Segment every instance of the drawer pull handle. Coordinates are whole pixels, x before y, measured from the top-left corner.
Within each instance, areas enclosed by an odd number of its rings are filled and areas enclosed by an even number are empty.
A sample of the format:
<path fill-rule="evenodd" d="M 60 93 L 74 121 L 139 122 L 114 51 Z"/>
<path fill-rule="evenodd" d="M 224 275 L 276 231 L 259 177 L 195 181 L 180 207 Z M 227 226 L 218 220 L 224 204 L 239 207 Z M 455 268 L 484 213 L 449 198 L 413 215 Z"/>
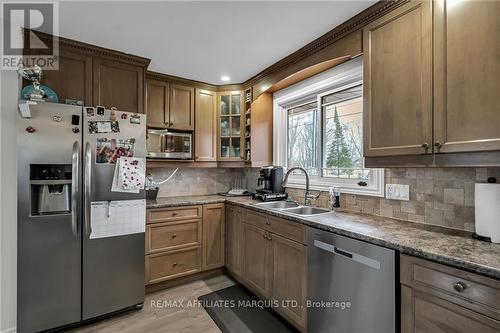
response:
<path fill-rule="evenodd" d="M 178 213 L 177 212 L 173 212 L 172 215 L 172 216 L 176 216 Z"/>
<path fill-rule="evenodd" d="M 266 225 L 271 225 L 271 222 L 270 221 L 266 219 L 265 221 Z"/>
<path fill-rule="evenodd" d="M 173 264 L 174 267 L 178 265 L 177 264 L 175 261 Z"/>
<path fill-rule="evenodd" d="M 465 283 L 460 281 L 458 282 L 456 282 L 453 286 L 454 289 L 458 292 L 463 292 L 467 287 Z"/>
<path fill-rule="evenodd" d="M 176 238 L 178 236 L 174 233 L 172 236 L 172 238 Z"/>

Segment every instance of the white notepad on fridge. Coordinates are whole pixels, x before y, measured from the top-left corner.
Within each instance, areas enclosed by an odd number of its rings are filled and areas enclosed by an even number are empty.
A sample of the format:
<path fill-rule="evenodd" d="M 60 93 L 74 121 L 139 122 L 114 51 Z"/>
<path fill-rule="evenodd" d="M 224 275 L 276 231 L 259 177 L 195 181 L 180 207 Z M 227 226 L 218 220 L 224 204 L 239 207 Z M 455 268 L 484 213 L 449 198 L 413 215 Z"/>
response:
<path fill-rule="evenodd" d="M 146 204 L 146 200 L 142 199 L 140 200 L 106 201 L 97 201 L 91 203 L 91 230 L 90 239 L 118 236 L 145 232 Z"/>

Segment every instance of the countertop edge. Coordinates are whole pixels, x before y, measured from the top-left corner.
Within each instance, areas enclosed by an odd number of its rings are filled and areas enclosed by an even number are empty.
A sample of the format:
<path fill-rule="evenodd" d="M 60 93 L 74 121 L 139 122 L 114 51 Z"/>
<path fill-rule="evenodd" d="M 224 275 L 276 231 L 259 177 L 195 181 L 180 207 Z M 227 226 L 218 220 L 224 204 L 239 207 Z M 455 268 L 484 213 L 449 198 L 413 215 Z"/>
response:
<path fill-rule="evenodd" d="M 220 197 L 215 196 L 212 198 L 208 198 L 188 200 L 176 202 L 148 204 L 146 208 L 162 208 L 221 203 L 227 203 L 289 220 L 290 221 L 323 230 L 388 248 L 399 251 L 400 253 L 414 256 L 432 261 L 455 268 L 462 269 L 495 279 L 500 279 L 500 270 L 492 267 L 437 253 L 430 252 L 423 249 L 410 247 L 399 243 L 366 235 L 358 232 L 320 223 L 296 216 L 292 216 L 282 213 L 278 210 L 272 210 L 263 208 L 240 201 L 242 198 Z M 405 223 L 415 223 L 405 221 Z"/>

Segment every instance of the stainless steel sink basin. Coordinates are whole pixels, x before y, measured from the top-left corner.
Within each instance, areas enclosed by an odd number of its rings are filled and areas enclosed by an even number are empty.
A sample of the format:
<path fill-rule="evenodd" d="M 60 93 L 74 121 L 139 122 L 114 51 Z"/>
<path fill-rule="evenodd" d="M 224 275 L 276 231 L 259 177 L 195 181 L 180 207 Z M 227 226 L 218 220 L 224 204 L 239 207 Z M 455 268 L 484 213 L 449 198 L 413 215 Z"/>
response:
<path fill-rule="evenodd" d="M 295 214 L 299 215 L 306 216 L 321 214 L 330 213 L 330 210 L 326 209 L 308 206 L 300 206 L 300 207 L 285 209 L 284 212 Z"/>
<path fill-rule="evenodd" d="M 297 207 L 299 206 L 297 203 L 288 201 L 275 201 L 273 202 L 265 202 L 256 204 L 256 205 L 264 208 L 275 209 L 284 209 Z"/>

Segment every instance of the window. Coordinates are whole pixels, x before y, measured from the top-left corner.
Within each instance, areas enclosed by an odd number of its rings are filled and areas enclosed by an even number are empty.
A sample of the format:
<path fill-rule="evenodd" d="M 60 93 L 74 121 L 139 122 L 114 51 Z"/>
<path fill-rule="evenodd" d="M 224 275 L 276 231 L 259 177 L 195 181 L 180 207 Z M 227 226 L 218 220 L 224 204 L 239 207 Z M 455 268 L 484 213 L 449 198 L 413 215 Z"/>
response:
<path fill-rule="evenodd" d="M 361 69 L 361 59 L 358 58 L 276 93 L 274 97 L 274 164 L 281 165 L 287 169 L 294 167 L 302 167 L 307 171 L 310 177 L 311 189 L 325 190 L 332 186 L 338 187 L 345 193 L 365 194 L 383 196 L 383 169 L 364 169 L 362 120 L 363 116 L 363 91 Z M 289 187 L 304 187 L 304 177 L 300 171 L 296 171 L 289 177 Z"/>

